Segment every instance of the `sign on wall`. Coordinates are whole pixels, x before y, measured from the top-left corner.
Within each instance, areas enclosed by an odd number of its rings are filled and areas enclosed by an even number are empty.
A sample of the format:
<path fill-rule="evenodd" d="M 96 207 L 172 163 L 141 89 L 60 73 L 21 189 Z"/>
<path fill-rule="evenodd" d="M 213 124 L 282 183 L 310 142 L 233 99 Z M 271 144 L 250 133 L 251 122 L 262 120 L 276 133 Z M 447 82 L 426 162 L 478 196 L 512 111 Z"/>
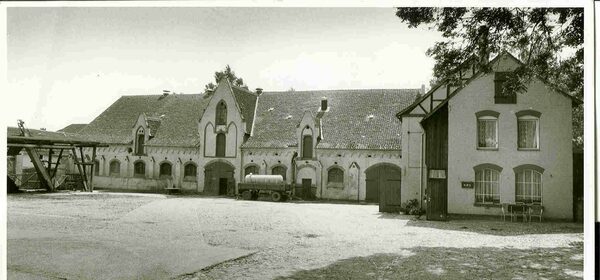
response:
<path fill-rule="evenodd" d="M 462 183 L 461 181 L 461 187 L 464 188 L 473 188 L 474 186 L 474 182 L 463 181 Z"/>
<path fill-rule="evenodd" d="M 438 169 L 430 169 L 429 172 L 429 178 L 432 179 L 446 179 L 446 170 Z"/>

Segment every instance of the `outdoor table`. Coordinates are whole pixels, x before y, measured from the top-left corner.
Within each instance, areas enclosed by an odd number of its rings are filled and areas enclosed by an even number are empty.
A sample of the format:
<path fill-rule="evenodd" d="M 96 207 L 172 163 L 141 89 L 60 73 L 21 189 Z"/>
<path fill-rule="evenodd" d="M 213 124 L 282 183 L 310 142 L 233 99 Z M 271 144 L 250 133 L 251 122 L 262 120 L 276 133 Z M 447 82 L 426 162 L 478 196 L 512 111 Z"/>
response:
<path fill-rule="evenodd" d="M 508 207 L 508 209 L 511 214 L 511 222 L 513 217 L 515 217 L 518 221 L 518 216 L 515 215 L 522 215 L 524 223 L 527 219 L 527 216 L 526 216 L 529 210 L 529 206 L 525 204 L 509 204 Z"/>

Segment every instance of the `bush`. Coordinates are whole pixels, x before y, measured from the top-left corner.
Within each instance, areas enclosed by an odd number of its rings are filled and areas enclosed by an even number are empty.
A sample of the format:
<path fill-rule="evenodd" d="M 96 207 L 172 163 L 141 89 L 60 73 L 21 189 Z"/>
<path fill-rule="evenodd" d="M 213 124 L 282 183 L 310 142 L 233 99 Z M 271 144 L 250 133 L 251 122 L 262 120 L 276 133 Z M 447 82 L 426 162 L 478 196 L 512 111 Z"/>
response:
<path fill-rule="evenodd" d="M 423 212 L 420 207 L 418 199 L 411 199 L 406 202 L 402 203 L 401 208 L 403 213 L 404 212 L 405 214 L 414 215 L 421 215 Z"/>

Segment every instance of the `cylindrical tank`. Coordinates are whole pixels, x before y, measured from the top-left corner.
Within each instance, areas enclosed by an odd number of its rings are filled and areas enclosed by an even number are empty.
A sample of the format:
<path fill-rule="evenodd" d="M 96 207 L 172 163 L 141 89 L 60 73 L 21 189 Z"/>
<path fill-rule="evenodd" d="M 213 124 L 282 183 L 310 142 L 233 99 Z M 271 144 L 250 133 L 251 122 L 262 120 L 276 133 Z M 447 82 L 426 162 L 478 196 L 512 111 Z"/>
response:
<path fill-rule="evenodd" d="M 284 182 L 283 177 L 280 175 L 260 175 L 248 174 L 250 175 L 246 175 L 244 179 L 244 183 L 257 184 L 283 184 Z"/>

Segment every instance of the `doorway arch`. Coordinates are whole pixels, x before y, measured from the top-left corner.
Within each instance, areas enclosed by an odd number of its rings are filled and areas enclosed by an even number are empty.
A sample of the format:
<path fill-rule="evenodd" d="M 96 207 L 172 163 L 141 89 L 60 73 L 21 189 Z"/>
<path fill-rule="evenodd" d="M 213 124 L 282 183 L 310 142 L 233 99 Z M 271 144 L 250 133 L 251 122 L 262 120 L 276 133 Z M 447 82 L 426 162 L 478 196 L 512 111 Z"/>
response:
<path fill-rule="evenodd" d="M 214 161 L 204 166 L 205 168 L 204 193 L 214 195 L 234 195 L 235 191 L 235 183 L 234 174 L 235 168 L 230 163 L 223 161 Z"/>
<path fill-rule="evenodd" d="M 387 163 L 380 164 L 377 164 L 370 167 L 365 171 L 366 175 L 366 195 L 365 200 L 372 202 L 379 202 L 379 212 L 395 212 L 400 211 L 401 201 L 401 168 L 395 165 Z"/>

